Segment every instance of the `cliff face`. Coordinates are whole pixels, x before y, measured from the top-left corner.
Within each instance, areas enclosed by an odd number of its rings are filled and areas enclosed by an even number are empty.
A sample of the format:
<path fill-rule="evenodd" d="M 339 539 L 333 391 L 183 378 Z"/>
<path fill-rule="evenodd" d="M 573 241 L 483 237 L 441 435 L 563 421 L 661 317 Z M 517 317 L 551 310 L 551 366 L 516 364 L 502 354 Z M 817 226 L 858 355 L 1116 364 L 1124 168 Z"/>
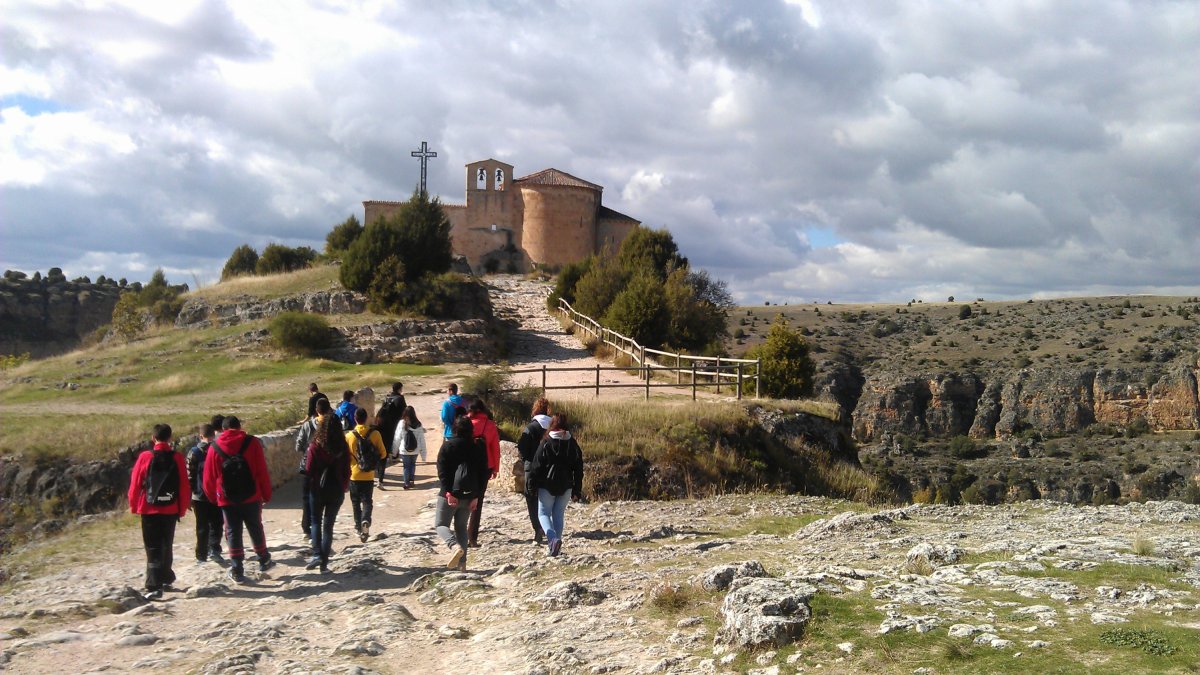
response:
<path fill-rule="evenodd" d="M 1122 427 L 1143 419 L 1153 431 L 1200 429 L 1200 398 L 1197 393 L 1198 366 L 1174 366 L 1166 371 L 1133 368 L 1112 370 L 1028 369 L 982 375 L 950 373 L 914 376 L 891 374 L 875 374 L 867 377 L 852 414 L 855 439 L 868 444 L 877 440 L 885 433 L 940 437 L 967 435 L 977 438 L 1006 438 L 1028 428 L 1051 436 L 1079 431 L 1094 423 Z"/>
<path fill-rule="evenodd" d="M 36 358 L 67 351 L 77 346 L 80 340 L 97 328 L 110 322 L 113 309 L 122 291 L 117 283 L 109 280 L 93 283 L 85 278 L 68 281 L 56 267 L 45 277 L 30 278 L 20 272 L 8 271 L 0 280 L 0 354 L 17 354 L 28 352 Z"/>

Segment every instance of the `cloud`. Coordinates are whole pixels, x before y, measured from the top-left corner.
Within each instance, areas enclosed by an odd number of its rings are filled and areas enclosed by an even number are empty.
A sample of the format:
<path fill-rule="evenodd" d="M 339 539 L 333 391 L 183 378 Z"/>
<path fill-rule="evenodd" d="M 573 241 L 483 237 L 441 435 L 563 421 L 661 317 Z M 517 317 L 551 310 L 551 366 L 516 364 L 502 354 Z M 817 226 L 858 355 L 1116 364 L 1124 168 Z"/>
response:
<path fill-rule="evenodd" d="M 1193 93 L 1200 90 L 1200 4 L 1098 0 L 1083 10 L 1064 3 L 970 3 L 780 2 L 428 3 L 394 0 L 365 3 L 232 3 L 203 0 L 189 3 L 14 3 L 0 31 L 0 265 L 145 279 L 156 266 L 212 279 L 234 246 L 275 241 L 319 247 L 326 231 L 372 199 L 404 199 L 417 183 L 417 164 L 408 154 L 424 139 L 439 153 L 430 166 L 430 189 L 448 203 L 462 203 L 465 163 L 490 156 L 513 164 L 520 176 L 552 166 L 605 186 L 604 203 L 653 227 L 668 227 L 692 262 L 727 280 L 738 297 L 749 300 L 896 300 L 1178 290 L 1200 293 L 1194 262 L 1199 255 L 1200 126 Z"/>

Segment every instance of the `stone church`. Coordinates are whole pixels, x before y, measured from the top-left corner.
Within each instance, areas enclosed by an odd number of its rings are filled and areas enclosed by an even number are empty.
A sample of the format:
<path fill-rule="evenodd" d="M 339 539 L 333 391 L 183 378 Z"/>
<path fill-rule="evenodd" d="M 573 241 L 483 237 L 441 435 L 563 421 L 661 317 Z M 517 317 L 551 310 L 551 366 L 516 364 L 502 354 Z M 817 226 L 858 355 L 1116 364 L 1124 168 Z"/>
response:
<path fill-rule="evenodd" d="M 494 271 L 523 272 L 538 268 L 553 270 L 608 249 L 615 251 L 640 221 L 603 206 L 601 202 L 603 187 L 552 168 L 519 178 L 513 178 L 513 166 L 494 159 L 488 159 L 466 164 L 466 204 L 442 204 L 450 222 L 454 253 L 465 256 L 475 272 Z M 404 202 L 382 201 L 364 201 L 364 224 L 395 213 Z"/>

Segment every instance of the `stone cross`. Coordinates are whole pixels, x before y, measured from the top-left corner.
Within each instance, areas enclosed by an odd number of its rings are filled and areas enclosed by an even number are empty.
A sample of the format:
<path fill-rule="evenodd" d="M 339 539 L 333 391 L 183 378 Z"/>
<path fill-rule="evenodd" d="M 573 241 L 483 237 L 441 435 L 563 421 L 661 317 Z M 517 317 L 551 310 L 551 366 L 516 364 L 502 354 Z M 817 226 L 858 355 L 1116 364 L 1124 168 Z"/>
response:
<path fill-rule="evenodd" d="M 427 162 L 429 158 L 437 157 L 437 153 L 429 150 L 426 141 L 422 141 L 419 150 L 411 152 L 411 156 L 419 158 L 421 168 L 419 189 L 422 194 L 426 194 Z"/>

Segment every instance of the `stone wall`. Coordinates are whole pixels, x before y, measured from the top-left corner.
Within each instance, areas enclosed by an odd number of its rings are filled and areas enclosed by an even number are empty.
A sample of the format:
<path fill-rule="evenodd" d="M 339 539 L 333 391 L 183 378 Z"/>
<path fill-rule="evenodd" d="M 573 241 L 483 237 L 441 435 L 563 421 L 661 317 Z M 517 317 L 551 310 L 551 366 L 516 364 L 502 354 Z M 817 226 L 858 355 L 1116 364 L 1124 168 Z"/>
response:
<path fill-rule="evenodd" d="M 175 322 L 177 328 L 202 328 L 234 325 L 245 322 L 269 318 L 288 311 L 322 314 L 357 314 L 366 311 L 367 300 L 364 295 L 350 290 L 316 292 L 266 300 L 251 296 L 240 296 L 227 301 L 214 303 L 202 298 L 192 298 L 186 301 Z"/>
<path fill-rule="evenodd" d="M 524 228 L 521 244 L 531 260 L 553 268 L 584 259 L 595 252 L 596 232 L 596 213 L 599 208 L 600 192 L 591 189 L 569 186 L 539 185 L 522 185 L 520 190 L 524 207 Z"/>
<path fill-rule="evenodd" d="M 19 354 L 27 352 L 36 358 L 68 351 L 78 346 L 81 340 L 101 326 L 110 323 L 113 309 L 124 287 L 114 281 L 101 279 L 94 283 L 84 277 L 69 282 L 56 267 L 43 277 L 39 274 L 32 278 L 19 271 L 7 271 L 0 280 L 0 354 Z"/>

